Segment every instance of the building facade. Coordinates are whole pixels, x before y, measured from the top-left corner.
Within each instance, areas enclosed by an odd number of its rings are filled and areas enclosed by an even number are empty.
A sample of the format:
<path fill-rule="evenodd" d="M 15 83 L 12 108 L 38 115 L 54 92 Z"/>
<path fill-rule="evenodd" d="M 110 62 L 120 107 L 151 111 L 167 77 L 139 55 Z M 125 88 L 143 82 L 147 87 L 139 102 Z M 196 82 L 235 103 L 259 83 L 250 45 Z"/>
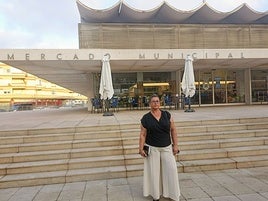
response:
<path fill-rule="evenodd" d="M 231 12 L 227 13 L 220 13 L 212 9 L 205 3 L 197 9 L 190 12 L 179 11 L 171 8 L 166 2 L 153 10 L 140 12 L 121 2 L 111 8 L 101 12 L 89 8 L 78 1 L 78 6 L 81 17 L 81 22 L 79 25 L 79 45 L 81 49 L 120 49 L 155 50 L 155 60 L 159 57 L 158 51 L 161 50 L 215 50 L 215 61 L 219 55 L 218 51 L 225 50 L 228 52 L 224 60 L 219 60 L 211 63 L 203 54 L 203 61 L 194 63 L 196 83 L 196 93 L 192 104 L 201 105 L 232 104 L 237 103 L 248 104 L 267 103 L 268 77 L 268 65 L 267 61 L 257 64 L 247 60 L 243 53 L 243 49 L 258 50 L 268 48 L 268 22 L 267 13 L 259 13 L 254 11 L 245 4 Z M 148 68 L 145 63 L 144 70 L 139 72 L 117 72 L 113 73 L 114 84 L 116 95 L 120 97 L 142 97 L 147 96 L 153 93 L 157 93 L 161 96 L 168 96 L 173 97 L 180 94 L 180 83 L 183 72 L 183 68 L 178 65 L 178 69 L 171 68 L 167 65 L 162 65 L 161 68 Z M 237 49 L 241 49 L 240 61 L 235 63 L 232 51 Z M 98 86 L 98 80 L 96 80 L 95 86 Z M 197 60 L 201 59 L 192 55 Z M 93 77 L 98 78 L 98 73 Z M 94 94 L 97 95 L 97 87 Z M 264 58 L 268 57 L 265 53 Z M 181 57 L 185 58 L 186 54 Z"/>
<path fill-rule="evenodd" d="M 163 105 L 172 103 L 178 98 L 182 101 L 181 86 L 185 60 L 188 54 L 192 56 L 196 83 L 196 93 L 192 100 L 192 104 L 198 106 L 240 104 L 267 104 L 268 76 L 268 13 L 256 12 L 245 4 L 230 12 L 219 12 L 210 7 L 207 3 L 203 3 L 200 7 L 191 11 L 182 11 L 174 8 L 165 2 L 154 9 L 143 11 L 132 8 L 123 1 L 119 1 L 113 7 L 103 10 L 93 9 L 77 0 L 77 4 L 81 19 L 78 25 L 79 39 L 79 49 L 0 49 L 0 61 L 8 65 L 13 66 L 24 71 L 86 96 L 89 101 L 88 109 L 92 108 L 92 98 L 98 98 L 102 59 L 105 54 L 109 54 L 115 94 L 114 98 L 119 100 L 120 107 L 139 106 L 146 106 L 148 98 L 152 93 L 160 94 Z"/>

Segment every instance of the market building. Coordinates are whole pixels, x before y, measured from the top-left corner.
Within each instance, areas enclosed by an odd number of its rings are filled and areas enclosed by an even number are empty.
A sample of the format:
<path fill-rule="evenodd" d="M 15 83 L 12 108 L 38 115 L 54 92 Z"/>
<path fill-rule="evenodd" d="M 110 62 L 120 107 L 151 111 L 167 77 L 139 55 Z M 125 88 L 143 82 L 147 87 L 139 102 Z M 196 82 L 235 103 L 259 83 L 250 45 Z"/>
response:
<path fill-rule="evenodd" d="M 103 10 L 98 10 L 88 7 L 77 0 L 78 9 L 80 13 L 81 21 L 78 25 L 79 35 L 79 49 L 68 50 L 62 49 L 52 49 L 0 50 L 0 61 L 38 76 L 88 97 L 89 100 L 99 96 L 98 91 L 102 57 L 106 54 L 109 54 L 115 93 L 115 97 L 120 100 L 120 107 L 128 107 L 129 99 L 134 100 L 135 106 L 141 105 L 145 106 L 147 97 L 153 93 L 157 93 L 162 97 L 169 97 L 172 103 L 173 98 L 182 96 L 180 86 L 186 55 L 193 56 L 196 82 L 196 93 L 191 104 L 199 106 L 234 104 L 267 104 L 268 76 L 268 12 L 256 12 L 245 3 L 231 12 L 220 12 L 210 7 L 207 3 L 203 3 L 200 7 L 191 11 L 182 11 L 174 8 L 165 2 L 151 10 L 143 11 L 132 8 L 124 2 L 120 1 L 110 8 Z"/>

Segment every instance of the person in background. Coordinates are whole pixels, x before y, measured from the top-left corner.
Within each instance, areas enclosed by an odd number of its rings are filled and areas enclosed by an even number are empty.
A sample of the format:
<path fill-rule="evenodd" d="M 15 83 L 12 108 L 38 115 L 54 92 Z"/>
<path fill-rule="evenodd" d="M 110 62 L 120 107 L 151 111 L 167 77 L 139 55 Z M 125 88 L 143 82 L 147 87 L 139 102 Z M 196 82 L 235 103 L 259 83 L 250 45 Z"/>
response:
<path fill-rule="evenodd" d="M 168 111 L 164 111 L 160 109 L 160 101 L 159 96 L 155 94 L 150 97 L 149 101 L 150 111 L 143 116 L 141 120 L 141 125 L 139 143 L 139 153 L 144 159 L 143 191 L 143 196 L 152 196 L 154 201 L 158 201 L 161 196 L 171 199 L 175 201 L 179 201 L 180 193 L 176 160 L 174 156 L 179 152 L 178 145 L 177 134 L 173 118 L 172 118 L 170 113 Z"/>

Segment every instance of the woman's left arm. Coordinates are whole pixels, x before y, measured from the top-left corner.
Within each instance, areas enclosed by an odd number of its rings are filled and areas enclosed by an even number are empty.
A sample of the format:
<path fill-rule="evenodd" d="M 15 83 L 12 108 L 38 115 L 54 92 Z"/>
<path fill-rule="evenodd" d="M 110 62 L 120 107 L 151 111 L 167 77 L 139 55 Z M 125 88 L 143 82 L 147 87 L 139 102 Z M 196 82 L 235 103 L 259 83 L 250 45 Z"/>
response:
<path fill-rule="evenodd" d="M 178 152 L 179 154 L 178 141 L 177 136 L 177 132 L 174 121 L 173 117 L 170 118 L 171 128 L 171 134 L 173 146 L 173 153 L 175 156 Z"/>

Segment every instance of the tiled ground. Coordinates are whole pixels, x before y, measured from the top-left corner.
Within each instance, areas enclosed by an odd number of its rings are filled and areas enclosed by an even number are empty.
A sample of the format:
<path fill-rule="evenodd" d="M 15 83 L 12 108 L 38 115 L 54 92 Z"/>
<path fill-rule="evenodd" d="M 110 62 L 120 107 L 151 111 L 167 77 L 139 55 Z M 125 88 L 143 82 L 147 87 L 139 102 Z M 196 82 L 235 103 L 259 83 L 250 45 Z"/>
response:
<path fill-rule="evenodd" d="M 268 167 L 261 167 L 261 168 L 241 169 L 218 171 L 214 171 L 194 173 L 183 173 L 179 174 L 180 186 L 182 195 L 180 200 L 183 201 L 268 201 Z M 82 201 L 148 201 L 153 199 L 143 197 L 142 192 L 142 177 L 132 177 L 134 178 L 123 179 L 119 179 L 92 181 L 49 185 L 29 187 L 4 189 L 0 189 L 0 201 Z M 170 199 L 161 198 L 161 201 L 167 201 Z"/>

